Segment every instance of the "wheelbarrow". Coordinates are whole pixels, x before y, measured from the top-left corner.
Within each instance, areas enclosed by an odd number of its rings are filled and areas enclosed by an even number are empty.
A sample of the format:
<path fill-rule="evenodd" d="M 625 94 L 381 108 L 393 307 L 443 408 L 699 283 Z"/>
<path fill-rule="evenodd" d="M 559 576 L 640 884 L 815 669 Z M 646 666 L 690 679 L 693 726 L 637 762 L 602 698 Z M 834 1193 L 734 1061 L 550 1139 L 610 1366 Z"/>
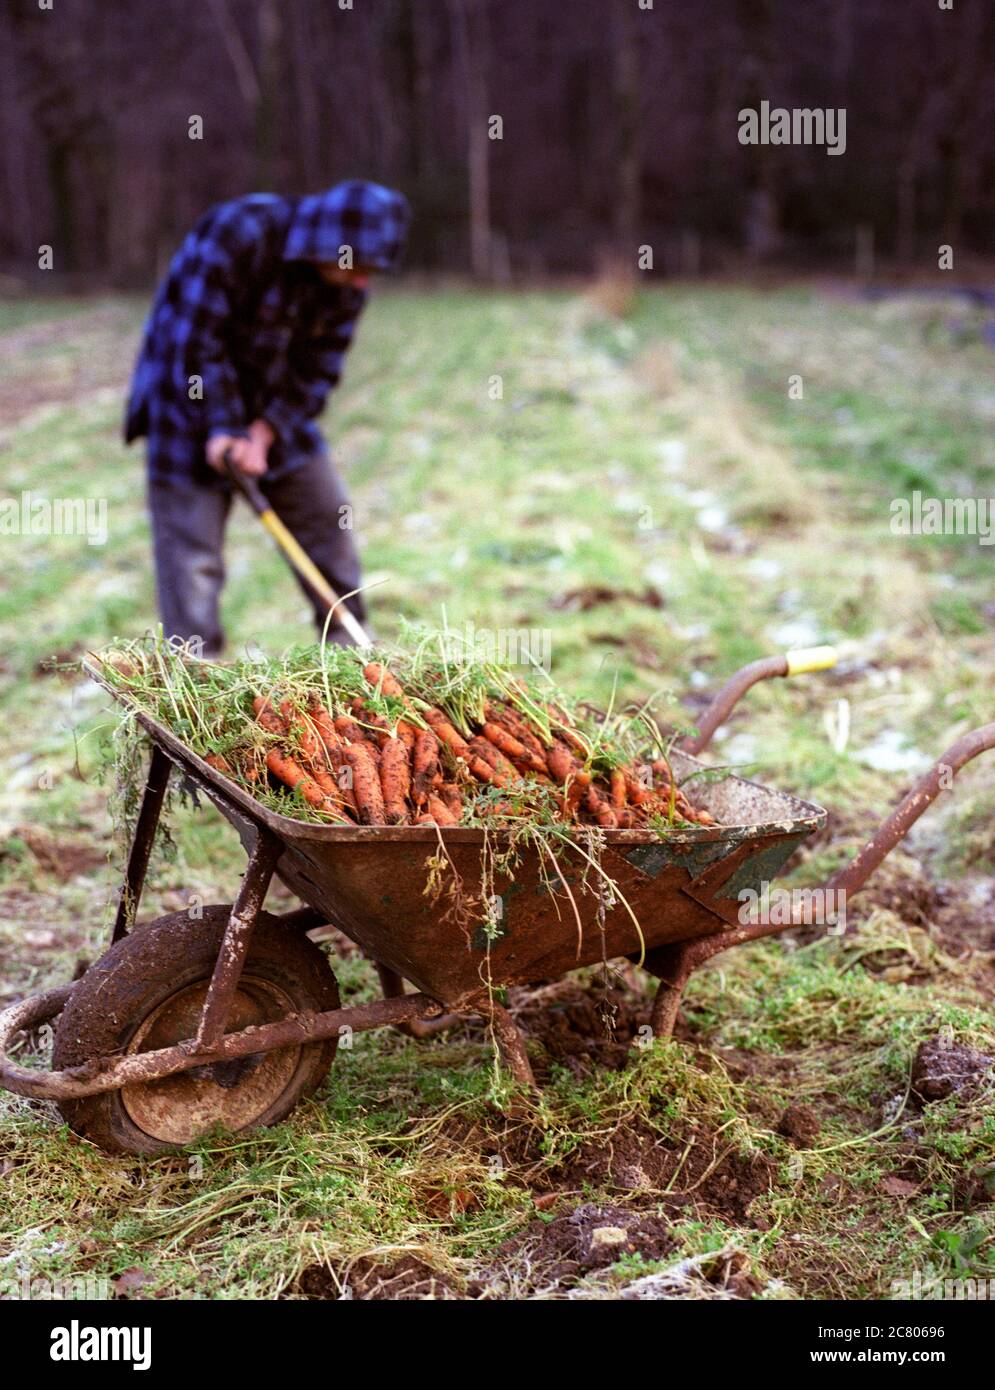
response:
<path fill-rule="evenodd" d="M 427 891 L 430 859 L 443 846 L 469 895 L 480 894 L 483 831 L 469 827 L 312 825 L 267 810 L 149 715 L 135 711 L 151 742 L 151 758 L 108 951 L 76 982 L 27 998 L 0 1014 L 0 1085 L 21 1095 L 55 1101 L 73 1129 L 110 1152 L 154 1153 L 188 1143 L 216 1125 L 235 1131 L 276 1123 L 321 1083 L 343 1038 L 389 1024 L 422 1038 L 470 1015 L 487 1019 L 513 1079 L 527 1087 L 535 1084 L 524 1037 L 499 997 L 506 986 L 530 984 L 612 958 L 634 959 L 659 980 L 651 1020 L 655 1036 L 670 1035 L 689 974 L 716 953 L 802 923 L 744 916 L 744 894 L 762 892 L 806 838 L 826 823 L 824 809 L 735 775 L 709 780 L 699 756 L 742 695 L 759 680 L 829 666 L 835 658 L 829 648 L 757 661 L 734 675 L 703 715 L 699 733 L 671 753 L 675 778 L 717 824 L 675 827 L 664 836 L 646 828 L 602 832 L 601 865 L 613 889 L 564 857 L 559 884 L 533 848 L 523 850 L 513 878 L 496 880 L 489 919 L 471 931 Z M 240 835 L 248 863 L 232 904 L 197 908 L 138 924 L 136 915 L 168 780 L 174 767 L 203 792 Z M 995 723 L 959 738 L 825 888 L 851 897 L 966 762 L 995 745 Z M 306 933 L 331 923 L 376 963 L 384 997 L 343 1008 L 327 957 Z M 8 1054 L 14 1037 L 56 1018 L 52 1071 L 17 1064 Z M 304 905 L 278 917 L 263 910 L 274 874 Z"/>

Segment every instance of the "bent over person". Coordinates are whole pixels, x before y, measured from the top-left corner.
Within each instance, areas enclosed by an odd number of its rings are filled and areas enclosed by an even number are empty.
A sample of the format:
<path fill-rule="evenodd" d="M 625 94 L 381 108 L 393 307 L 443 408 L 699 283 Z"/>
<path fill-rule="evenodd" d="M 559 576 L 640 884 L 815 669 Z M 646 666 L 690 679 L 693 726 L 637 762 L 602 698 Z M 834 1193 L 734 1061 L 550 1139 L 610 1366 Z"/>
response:
<path fill-rule="evenodd" d="M 340 376 L 373 271 L 396 269 L 410 213 L 403 195 L 367 181 L 350 181 L 317 195 L 298 198 L 256 193 L 215 206 L 196 224 L 177 253 L 155 298 L 132 381 L 125 428 L 126 441 L 147 436 L 148 486 L 160 613 L 166 636 L 201 640 L 205 656 L 219 655 L 223 645 L 218 603 L 224 578 L 222 547 L 232 493 L 224 458 L 258 481 L 269 502 L 337 592 L 345 595 L 359 586 L 360 574 L 344 489 L 315 421 Z M 321 630 L 328 612 L 320 597 L 302 581 Z M 360 622 L 366 616 L 359 594 L 346 601 Z M 331 641 L 348 641 L 342 627 L 329 628 Z"/>

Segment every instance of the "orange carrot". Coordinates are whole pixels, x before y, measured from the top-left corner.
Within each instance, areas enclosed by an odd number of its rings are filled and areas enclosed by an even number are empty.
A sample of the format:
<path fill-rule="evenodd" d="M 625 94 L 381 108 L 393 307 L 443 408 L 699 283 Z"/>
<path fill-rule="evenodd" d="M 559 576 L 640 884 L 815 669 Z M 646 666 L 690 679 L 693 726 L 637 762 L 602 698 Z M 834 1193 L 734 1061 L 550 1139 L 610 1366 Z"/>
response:
<path fill-rule="evenodd" d="M 518 770 L 514 766 L 500 751 L 496 746 L 483 736 L 476 735 L 470 741 L 468 746 L 471 752 L 485 761 L 498 773 L 507 780 L 516 780 L 519 776 Z"/>
<path fill-rule="evenodd" d="M 437 737 L 455 756 L 468 761 L 470 756 L 467 743 L 443 713 L 437 709 L 431 708 L 425 711 L 425 719 Z"/>
<path fill-rule="evenodd" d="M 547 754 L 547 766 L 554 781 L 564 786 L 568 781 L 577 783 L 582 788 L 589 786 L 592 780 L 591 775 L 583 769 L 567 747 L 557 740 Z"/>
<path fill-rule="evenodd" d="M 392 736 L 392 729 L 390 723 L 385 717 L 370 710 L 358 696 L 351 703 L 350 708 L 366 739 L 380 748 L 386 739 Z"/>
<path fill-rule="evenodd" d="M 329 753 L 335 748 L 339 747 L 341 743 L 340 737 L 335 729 L 332 717 L 318 699 L 313 697 L 309 708 L 310 716 L 321 739 Z"/>
<path fill-rule="evenodd" d="M 480 756 L 468 750 L 468 759 L 467 764 L 471 773 L 479 780 L 502 788 L 507 785 L 508 779 L 496 770 Z"/>
<path fill-rule="evenodd" d="M 552 718 L 556 727 L 554 736 L 567 744 L 585 760 L 588 755 L 588 748 L 583 738 L 575 729 L 567 714 L 552 703 L 546 703 L 542 706 Z"/>
<path fill-rule="evenodd" d="M 592 776 L 581 767 L 578 761 L 564 744 L 556 740 L 547 755 L 547 765 L 553 780 L 567 789 L 562 802 L 562 813 L 566 819 L 573 819 L 586 789 L 592 782 Z"/>
<path fill-rule="evenodd" d="M 336 729 L 329 713 L 319 701 L 315 700 L 311 703 L 310 712 L 312 721 L 325 748 L 329 763 L 334 771 L 336 788 L 347 809 L 355 814 L 358 810 L 355 797 L 352 787 L 353 776 L 351 767 L 345 755 L 345 742 Z"/>
<path fill-rule="evenodd" d="M 573 761 L 568 749 L 562 743 L 554 742 L 553 746 L 547 751 L 547 767 L 554 781 L 562 785 L 566 783 L 572 771 Z"/>
<path fill-rule="evenodd" d="M 459 789 L 455 783 L 443 783 L 439 790 L 439 798 L 447 807 L 457 823 L 462 819 L 462 799 Z"/>
<path fill-rule="evenodd" d="M 365 666 L 363 674 L 369 685 L 382 694 L 389 697 L 406 699 L 403 688 L 391 672 L 377 663 L 370 662 Z"/>
<path fill-rule="evenodd" d="M 287 731 L 286 724 L 273 710 L 267 697 L 258 696 L 253 699 L 253 709 L 260 724 L 268 732 L 280 735 L 286 735 Z"/>
<path fill-rule="evenodd" d="M 417 808 L 423 808 L 427 800 L 434 778 L 439 770 L 439 742 L 434 733 L 421 729 L 416 736 L 414 750 L 412 757 L 412 797 Z"/>
<path fill-rule="evenodd" d="M 324 745 L 313 724 L 297 711 L 289 700 L 284 700 L 280 707 L 281 715 L 290 733 L 296 733 L 302 757 L 302 766 L 311 774 L 326 797 L 337 805 L 343 801 L 342 791 L 337 781 L 329 771 L 327 754 Z"/>
<path fill-rule="evenodd" d="M 612 768 L 610 774 L 611 796 L 611 803 L 613 810 L 617 813 L 625 808 L 627 800 L 627 781 L 625 771 L 620 768 Z"/>
<path fill-rule="evenodd" d="M 370 741 L 366 738 L 366 733 L 354 719 L 347 715 L 340 715 L 334 719 L 334 728 L 341 738 L 353 744 Z"/>
<path fill-rule="evenodd" d="M 355 799 L 360 823 L 367 825 L 386 825 L 386 815 L 377 762 L 373 750 L 365 740 L 347 744 L 342 751 L 352 771 L 352 789 Z"/>
<path fill-rule="evenodd" d="M 624 772 L 627 797 L 629 802 L 634 805 L 645 804 L 653 799 L 652 789 L 643 779 L 640 768 L 635 775 L 630 769 L 626 768 Z"/>
<path fill-rule="evenodd" d="M 603 828 L 613 828 L 618 824 L 615 813 L 601 792 L 593 784 L 587 788 L 585 798 L 585 807 L 595 818 L 597 824 Z"/>
<path fill-rule="evenodd" d="M 511 707 L 493 702 L 489 702 L 487 711 L 489 719 L 505 728 L 532 753 L 544 761 L 545 757 L 545 750 L 541 741 L 529 726 L 524 716 Z"/>
<path fill-rule="evenodd" d="M 430 795 L 428 799 L 427 810 L 432 819 L 440 826 L 453 825 L 457 824 L 457 819 L 442 800 L 434 795 Z"/>
<path fill-rule="evenodd" d="M 407 748 L 399 738 L 388 738 L 383 745 L 379 771 L 387 824 L 400 824 L 408 818 L 406 801 L 410 790 L 410 767 Z"/>
<path fill-rule="evenodd" d="M 507 760 L 516 765 L 524 764 L 529 770 L 545 772 L 546 768 L 545 761 L 531 750 L 505 727 L 492 722 L 485 722 L 482 736 L 495 746 Z"/>
<path fill-rule="evenodd" d="M 269 750 L 266 756 L 266 765 L 270 772 L 294 791 L 299 791 L 305 801 L 317 809 L 325 811 L 337 819 L 344 819 L 340 807 L 326 796 L 315 780 L 303 769 L 297 761 L 281 750 L 274 748 Z"/>
<path fill-rule="evenodd" d="M 410 756 L 413 752 L 417 733 L 416 727 L 410 723 L 404 720 L 399 720 L 396 727 L 395 736 L 403 742 Z"/>

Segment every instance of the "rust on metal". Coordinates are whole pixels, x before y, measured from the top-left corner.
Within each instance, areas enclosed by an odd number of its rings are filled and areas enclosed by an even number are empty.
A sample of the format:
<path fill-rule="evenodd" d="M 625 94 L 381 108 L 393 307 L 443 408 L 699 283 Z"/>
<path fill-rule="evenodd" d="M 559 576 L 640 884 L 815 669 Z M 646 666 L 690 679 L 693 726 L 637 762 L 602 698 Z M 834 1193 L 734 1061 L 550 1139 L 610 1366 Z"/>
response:
<path fill-rule="evenodd" d="M 224 1036 L 208 1054 L 196 1052 L 193 1037 L 162 1049 L 116 1057 L 105 1057 L 59 1072 L 46 1072 L 18 1066 L 5 1054 L 14 1035 L 52 1017 L 66 1004 L 72 985 L 24 1000 L 0 1014 L 0 1083 L 10 1091 L 35 1098 L 57 1100 L 80 1098 L 125 1086 L 154 1081 L 194 1068 L 338 1036 L 342 1029 L 360 1032 L 416 1018 L 434 1017 L 443 1011 L 438 1002 L 419 993 L 321 1013 L 300 1013 Z"/>
<path fill-rule="evenodd" d="M 418 1040 L 433 1036 L 463 1021 L 464 1015 L 453 1013 L 444 1013 L 432 1019 L 413 1018 L 397 1025 L 402 1031 Z M 380 980 L 384 998 L 400 998 L 405 996 L 405 986 L 403 977 L 397 972 L 379 962 L 374 962 Z"/>
<path fill-rule="evenodd" d="M 942 790 L 948 789 L 956 773 L 968 762 L 981 753 L 995 748 L 995 722 L 963 735 L 944 753 L 908 794 L 851 862 L 829 879 L 826 886 L 852 895 L 858 891 L 891 850 L 895 847 Z"/>
<path fill-rule="evenodd" d="M 212 1063 L 198 1064 L 159 1080 L 134 1083 L 121 1089 L 121 1101 L 129 1117 L 143 1132 L 166 1144 L 186 1144 L 217 1124 L 234 1132 L 260 1123 L 284 1093 L 301 1063 L 300 1044 Z M 193 1033 L 202 1012 L 209 982 L 200 980 L 168 998 L 144 1020 L 127 1048 L 128 1055 L 156 1052 Z M 293 1000 L 274 983 L 244 974 L 231 1001 L 228 1023 L 233 1032 L 285 1018 L 293 1009 Z"/>
<path fill-rule="evenodd" d="M 699 733 L 682 741 L 681 748 L 688 753 L 696 756 L 705 750 L 715 733 L 741 698 L 752 686 L 765 679 L 788 676 L 788 658 L 783 654 L 761 659 L 745 666 L 735 673 L 716 695 L 699 722 Z"/>
<path fill-rule="evenodd" d="M 112 944 L 123 938 L 133 924 L 143 889 L 152 847 L 159 822 L 172 765 L 170 758 L 158 742 L 154 741 L 146 784 L 130 850 L 125 879 L 119 901 L 112 934 Z"/>
<path fill-rule="evenodd" d="M 230 1008 L 235 995 L 251 940 L 252 932 L 266 896 L 282 847 L 280 840 L 266 829 L 259 832 L 227 925 L 204 1002 L 202 1014 L 195 1038 L 195 1051 L 210 1052 L 224 1034 Z"/>
<path fill-rule="evenodd" d="M 513 880 L 499 878 L 492 889 L 502 900 L 501 935 L 478 942 L 426 892 L 426 859 L 438 849 L 436 827 L 350 827 L 308 824 L 269 811 L 194 754 L 158 722 L 139 714 L 156 747 L 117 918 L 123 932 L 134 918 L 171 761 L 188 773 L 236 828 L 251 859 L 232 913 L 198 1025 L 189 1039 L 163 1047 L 154 1029 L 140 1039 L 152 1048 L 49 1073 L 18 1066 L 5 1055 L 14 1034 L 55 1016 L 69 997 L 71 986 L 26 1000 L 0 1014 L 0 1083 L 23 1095 L 68 1100 L 122 1087 L 137 1088 L 187 1071 L 223 1090 L 229 1067 L 263 1069 L 262 1056 L 335 1036 L 340 1030 L 411 1024 L 425 1033 L 455 1015 L 478 1011 L 488 1017 L 511 1072 L 524 1085 L 534 1084 L 523 1037 L 506 1009 L 493 1001 L 481 978 L 484 951 L 492 987 L 531 983 L 609 958 L 645 952 L 645 966 L 661 980 L 653 1013 L 654 1032 L 671 1032 L 690 973 L 719 951 L 780 932 L 801 923 L 738 922 L 736 886 L 778 871 L 800 840 L 826 822 L 822 808 L 737 777 L 694 781 L 694 798 L 719 824 L 676 829 L 663 842 L 648 829 L 603 832 L 601 862 L 617 897 L 606 913 L 597 892 L 551 893 L 549 872 L 535 849 L 523 850 Z M 239 1006 L 232 1018 L 239 1031 L 223 1034 L 230 1008 L 236 999 L 249 936 L 273 871 L 306 905 L 300 922 L 331 922 L 378 962 L 387 998 L 365 1005 L 257 1022 Z M 828 887 L 854 893 L 965 762 L 995 745 L 995 723 L 959 739 L 894 811 L 850 865 L 829 879 Z M 745 689 L 766 676 L 787 674 L 786 658 L 776 657 L 743 669 L 715 699 L 692 746 L 702 748 Z M 481 892 L 482 830 L 455 826 L 442 833 L 451 864 L 471 900 Z M 702 767 L 685 749 L 671 754 L 678 782 Z M 577 883 L 584 859 L 571 866 L 569 846 L 562 850 L 564 877 Z M 419 992 L 405 996 L 404 980 Z"/>
<path fill-rule="evenodd" d="M 506 1065 L 511 1074 L 518 1083 L 531 1089 L 536 1089 L 536 1083 L 532 1067 L 527 1054 L 524 1036 L 507 1009 L 497 1001 L 492 1000 L 481 1010 L 487 1014 Z"/>

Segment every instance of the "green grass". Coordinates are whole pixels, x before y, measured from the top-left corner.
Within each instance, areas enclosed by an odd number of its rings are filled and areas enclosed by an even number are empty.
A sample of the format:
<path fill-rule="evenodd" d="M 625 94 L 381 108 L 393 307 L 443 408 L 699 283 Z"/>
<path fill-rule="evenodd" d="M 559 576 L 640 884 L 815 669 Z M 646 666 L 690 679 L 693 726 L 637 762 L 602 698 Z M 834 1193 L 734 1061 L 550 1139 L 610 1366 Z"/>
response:
<path fill-rule="evenodd" d="M 549 630 L 555 680 L 597 702 L 669 692 L 674 718 L 694 719 L 680 696 L 714 687 L 737 665 L 783 647 L 837 642 L 846 670 L 756 687 L 733 718 L 714 756 L 834 809 L 831 835 L 795 873 L 808 883 L 843 860 L 909 783 L 910 773 L 874 766 L 896 732 L 925 759 L 992 715 L 995 644 L 988 549 L 969 538 L 902 538 L 889 533 L 890 501 L 916 487 L 935 496 L 995 493 L 990 353 L 956 307 L 858 303 L 809 291 L 680 287 L 641 296 L 621 321 L 576 294 L 391 293 L 374 302 L 326 424 L 348 479 L 368 574 L 376 629 L 389 640 L 405 620 Z M 359 1036 L 317 1097 L 271 1133 L 205 1140 L 189 1155 L 151 1160 L 110 1159 L 76 1140 L 48 1107 L 5 1096 L 0 1103 L 0 1267 L 53 1277 L 144 1271 L 147 1291 L 196 1298 L 300 1296 L 302 1271 L 321 1266 L 334 1290 L 357 1261 L 423 1260 L 458 1292 L 483 1268 L 490 1295 L 556 1293 L 500 1246 L 538 1215 L 532 1197 L 563 1191 L 543 1222 L 587 1199 L 666 1211 L 676 1252 L 660 1263 L 630 1257 L 583 1280 L 584 1296 L 598 1297 L 679 1257 L 737 1250 L 762 1297 L 885 1297 L 914 1267 L 995 1275 L 994 1208 L 963 1196 L 995 1163 L 991 1114 L 977 1098 L 952 1099 L 891 1124 L 918 1043 L 945 1028 L 963 1044 L 995 1051 L 985 980 L 984 889 L 994 871 L 995 760 L 978 760 L 931 812 L 879 893 L 852 905 L 855 935 L 788 950 L 777 941 L 721 956 L 690 988 L 685 1040 L 645 1050 L 622 1072 L 554 1065 L 541 1104 L 516 1109 L 479 1028 L 420 1044 L 385 1032 Z M 65 978 L 102 949 L 122 865 L 98 768 L 115 717 L 98 691 L 38 664 L 141 632 L 155 621 L 141 459 L 119 443 L 121 397 L 144 306 L 134 301 L 16 303 L 0 313 L 0 431 L 6 493 L 106 498 L 110 527 L 104 548 L 71 537 L 1 536 L 0 710 L 9 757 L 0 798 L 0 988 L 7 999 Z M 233 651 L 251 642 L 274 654 L 309 635 L 299 591 L 247 512 L 236 507 L 229 534 L 224 617 Z M 209 808 L 183 805 L 173 815 L 174 852 L 158 853 L 142 913 L 232 899 L 244 861 L 232 831 Z M 628 1134 L 652 1140 L 697 1181 L 678 1210 L 660 1190 L 621 1188 L 594 1159 Z M 756 1162 L 769 1174 L 746 1214 L 723 1204 L 707 1173 Z M 334 962 L 348 1003 L 374 995 L 373 969 L 356 956 Z M 789 1104 L 806 1104 L 820 1123 L 817 1138 L 795 1149 L 779 1130 Z M 824 721 L 849 702 L 850 741 L 835 752 Z M 633 1009 L 648 998 L 649 981 L 627 970 L 621 984 Z M 910 892 L 919 881 L 953 895 L 956 911 Z M 802 375 L 804 399 L 788 398 L 789 375 Z M 897 1173 L 911 1188 L 897 1197 L 883 1181 Z M 592 585 L 616 597 L 587 606 Z"/>

